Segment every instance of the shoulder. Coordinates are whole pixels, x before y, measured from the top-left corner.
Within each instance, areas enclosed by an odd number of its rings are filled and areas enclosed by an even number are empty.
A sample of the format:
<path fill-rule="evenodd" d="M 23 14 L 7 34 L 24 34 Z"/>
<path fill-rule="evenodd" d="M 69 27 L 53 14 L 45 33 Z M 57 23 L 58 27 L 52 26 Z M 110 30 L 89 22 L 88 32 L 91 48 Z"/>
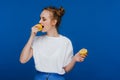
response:
<path fill-rule="evenodd" d="M 34 41 L 42 40 L 45 36 L 46 35 L 41 35 L 43 36 L 36 36 L 34 37 Z"/>
<path fill-rule="evenodd" d="M 69 44 L 70 43 L 71 44 L 72 43 L 70 39 L 70 38 L 67 37 L 63 35 L 60 35 L 63 40 L 67 43 Z"/>

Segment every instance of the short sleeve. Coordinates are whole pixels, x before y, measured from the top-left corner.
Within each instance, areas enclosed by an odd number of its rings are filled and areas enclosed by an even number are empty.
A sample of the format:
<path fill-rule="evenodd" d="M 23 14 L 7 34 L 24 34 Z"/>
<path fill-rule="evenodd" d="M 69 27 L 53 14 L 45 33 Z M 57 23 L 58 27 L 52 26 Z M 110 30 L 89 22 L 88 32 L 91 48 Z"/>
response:
<path fill-rule="evenodd" d="M 37 36 L 35 36 L 32 42 L 31 48 L 34 48 L 34 45 L 37 39 Z"/>
<path fill-rule="evenodd" d="M 73 55 L 73 47 L 71 41 L 69 41 L 66 47 L 66 49 L 65 54 L 63 67 L 64 67 L 70 63 L 72 59 Z"/>

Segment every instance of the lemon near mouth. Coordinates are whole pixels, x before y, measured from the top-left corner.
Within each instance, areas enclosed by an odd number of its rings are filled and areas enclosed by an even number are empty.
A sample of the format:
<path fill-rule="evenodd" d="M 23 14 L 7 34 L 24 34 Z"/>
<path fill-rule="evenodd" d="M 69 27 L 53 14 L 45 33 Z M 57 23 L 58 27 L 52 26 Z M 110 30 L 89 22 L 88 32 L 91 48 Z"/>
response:
<path fill-rule="evenodd" d="M 36 27 L 36 29 L 37 27 L 40 32 L 43 28 L 43 25 L 42 24 L 37 24 Z"/>

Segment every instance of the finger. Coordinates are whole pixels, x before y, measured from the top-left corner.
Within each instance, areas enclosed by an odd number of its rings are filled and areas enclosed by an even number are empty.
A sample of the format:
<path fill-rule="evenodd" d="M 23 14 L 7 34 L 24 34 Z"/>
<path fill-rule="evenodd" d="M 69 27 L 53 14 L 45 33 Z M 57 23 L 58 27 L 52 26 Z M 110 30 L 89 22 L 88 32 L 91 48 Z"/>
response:
<path fill-rule="evenodd" d="M 85 60 L 83 59 L 80 60 L 81 62 Z"/>
<path fill-rule="evenodd" d="M 84 58 L 82 56 L 81 61 L 84 61 Z"/>

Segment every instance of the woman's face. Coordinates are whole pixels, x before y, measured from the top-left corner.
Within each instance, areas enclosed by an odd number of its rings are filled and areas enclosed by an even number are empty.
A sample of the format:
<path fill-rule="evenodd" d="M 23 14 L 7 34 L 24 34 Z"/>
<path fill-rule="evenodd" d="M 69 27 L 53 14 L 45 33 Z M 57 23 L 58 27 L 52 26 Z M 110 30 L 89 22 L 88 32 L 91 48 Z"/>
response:
<path fill-rule="evenodd" d="M 43 10 L 40 16 L 40 20 L 39 23 L 41 23 L 44 27 L 42 30 L 42 32 L 46 32 L 53 28 L 54 27 L 56 26 L 53 24 L 52 17 L 53 14 L 49 11 L 47 10 Z"/>

